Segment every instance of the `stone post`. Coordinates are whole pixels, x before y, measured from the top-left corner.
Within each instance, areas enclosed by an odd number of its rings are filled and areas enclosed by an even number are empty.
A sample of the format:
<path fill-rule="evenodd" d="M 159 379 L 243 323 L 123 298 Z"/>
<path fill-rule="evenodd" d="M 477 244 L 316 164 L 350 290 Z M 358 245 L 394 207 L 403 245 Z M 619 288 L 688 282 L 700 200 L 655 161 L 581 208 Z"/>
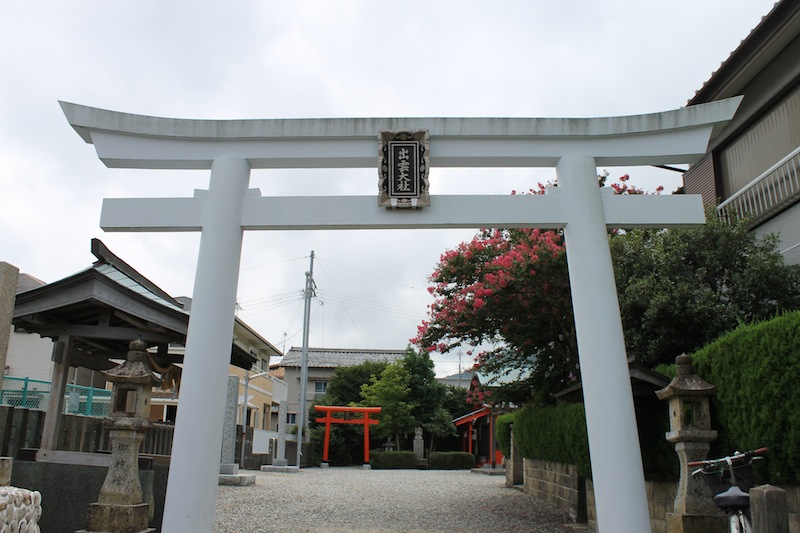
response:
<path fill-rule="evenodd" d="M 0 486 L 7 486 L 11 485 L 12 472 L 13 468 L 13 457 L 0 457 Z"/>
<path fill-rule="evenodd" d="M 12 320 L 16 294 L 16 290 L 19 271 L 16 267 L 5 262 L 0 262 L 0 389 L 2 387 L 12 324 Z"/>
<path fill-rule="evenodd" d="M 771 485 L 763 485 L 749 489 L 752 523 L 752 531 L 759 533 L 789 533 L 789 514 L 787 506 L 787 496 L 785 490 Z"/>
<path fill-rule="evenodd" d="M 235 462 L 236 435 L 237 431 L 236 424 L 239 383 L 239 378 L 234 375 L 228 375 L 228 383 L 225 416 L 223 427 L 222 448 L 220 462 L 220 474 L 236 475 L 239 471 L 239 467 Z"/>
<path fill-rule="evenodd" d="M 667 440 L 675 444 L 675 448 L 680 460 L 680 478 L 674 506 L 674 512 L 667 514 L 668 533 L 708 533 L 717 531 L 724 532 L 726 526 L 724 517 L 714 504 L 709 491 L 702 479 L 692 477 L 688 463 L 705 459 L 710 446 L 709 442 L 717 438 L 717 432 L 711 429 L 709 400 L 715 394 L 716 388 L 695 374 L 692 365 L 692 358 L 684 354 L 676 358 L 676 377 L 663 389 L 655 392 L 659 399 L 668 401 L 670 416 L 670 430 L 666 435 Z"/>
<path fill-rule="evenodd" d="M 288 463 L 286 456 L 286 423 L 288 409 L 286 401 L 280 401 L 278 409 L 278 437 L 276 457 L 273 462 L 273 466 L 282 467 L 286 467 Z"/>

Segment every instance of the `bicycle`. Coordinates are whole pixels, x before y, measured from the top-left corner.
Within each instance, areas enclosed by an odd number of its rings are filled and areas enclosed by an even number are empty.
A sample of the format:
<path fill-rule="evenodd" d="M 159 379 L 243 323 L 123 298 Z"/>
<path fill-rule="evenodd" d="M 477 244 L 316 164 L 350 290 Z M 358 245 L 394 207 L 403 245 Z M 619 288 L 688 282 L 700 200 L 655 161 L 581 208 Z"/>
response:
<path fill-rule="evenodd" d="M 691 467 L 701 467 L 691 473 L 693 477 L 703 473 L 703 478 L 712 492 L 715 505 L 727 514 L 730 533 L 752 533 L 749 512 L 750 502 L 749 491 L 753 486 L 752 460 L 764 459 L 760 456 L 767 451 L 766 447 L 746 452 L 736 452 L 732 455 L 720 458 L 691 462 L 687 465 Z"/>

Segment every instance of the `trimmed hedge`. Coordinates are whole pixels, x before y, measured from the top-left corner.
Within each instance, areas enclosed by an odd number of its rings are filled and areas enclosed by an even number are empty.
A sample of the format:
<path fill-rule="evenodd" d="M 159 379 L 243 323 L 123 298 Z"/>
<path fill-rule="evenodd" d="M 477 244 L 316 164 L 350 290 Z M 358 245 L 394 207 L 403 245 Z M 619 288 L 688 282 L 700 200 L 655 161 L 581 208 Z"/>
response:
<path fill-rule="evenodd" d="M 446 470 L 471 469 L 475 463 L 475 459 L 472 454 L 465 452 L 432 452 L 428 458 L 428 469 Z"/>
<path fill-rule="evenodd" d="M 719 438 L 713 445 L 712 453 L 725 455 L 735 450 L 747 450 L 766 445 L 770 450 L 767 455 L 769 482 L 775 484 L 796 484 L 800 479 L 800 366 L 800 312 L 794 311 L 771 320 L 750 325 L 743 325 L 693 354 L 696 372 L 705 380 L 717 387 L 717 394 L 712 401 L 715 429 L 719 430 Z"/>
<path fill-rule="evenodd" d="M 553 407 L 527 406 L 515 413 L 514 426 L 514 442 L 523 457 L 573 464 L 577 466 L 579 474 L 585 477 L 591 477 L 591 470 L 589 460 L 588 442 L 584 410 L 584 405 L 580 404 L 561 404 Z"/>
<path fill-rule="evenodd" d="M 515 413 L 513 435 L 515 444 L 523 457 L 576 465 L 580 475 L 591 479 L 591 469 L 584 406 L 583 402 L 574 404 L 560 404 L 553 407 L 528 406 Z M 665 434 L 669 429 L 668 411 L 666 403 L 658 401 L 654 398 L 650 401 L 640 401 L 635 404 L 643 467 L 646 478 L 650 480 L 678 480 L 679 461 L 673 445 L 666 441 Z"/>
<path fill-rule="evenodd" d="M 415 469 L 417 465 L 417 455 L 412 451 L 389 451 L 375 450 L 370 452 L 371 467 L 377 469 Z"/>
<path fill-rule="evenodd" d="M 516 413 L 508 413 L 501 415 L 497 418 L 496 431 L 496 439 L 499 447 L 505 457 L 511 457 L 511 427 L 514 422 Z"/>

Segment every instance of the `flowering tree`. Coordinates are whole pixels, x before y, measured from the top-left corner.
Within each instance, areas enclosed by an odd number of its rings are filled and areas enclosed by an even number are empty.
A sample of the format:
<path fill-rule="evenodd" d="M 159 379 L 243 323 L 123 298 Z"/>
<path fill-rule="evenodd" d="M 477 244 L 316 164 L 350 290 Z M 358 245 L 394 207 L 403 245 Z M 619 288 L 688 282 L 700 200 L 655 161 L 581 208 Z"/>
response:
<path fill-rule="evenodd" d="M 572 315 L 563 238 L 558 232 L 535 229 L 486 229 L 479 232 L 472 240 L 444 253 L 430 280 L 434 283 L 429 289 L 435 300 L 430 309 L 430 319 L 423 322 L 414 341 L 430 351 L 446 353 L 463 344 L 493 344 L 495 348 L 475 354 L 477 366 L 490 373 L 502 373 L 514 370 L 530 372 L 525 393 L 543 387 L 552 390 L 564 384 L 564 379 L 576 366 L 576 342 Z"/>
<path fill-rule="evenodd" d="M 494 348 L 475 354 L 476 367 L 495 375 L 515 371 L 523 373 L 527 377 L 518 381 L 511 397 L 502 395 L 496 399 L 527 400 L 534 392 L 559 390 L 574 378 L 577 370 L 577 353 L 563 237 L 560 232 L 536 229 L 482 229 L 472 240 L 442 254 L 436 269 L 429 279 L 433 284 L 428 290 L 436 299 L 430 307 L 429 318 L 419 326 L 417 338 L 411 340 L 427 350 L 446 353 L 463 344 L 476 345 L 493 345 Z M 542 184 L 530 194 L 542 194 L 545 188 Z"/>
<path fill-rule="evenodd" d="M 413 342 L 430 351 L 448 352 L 461 345 L 490 345 L 494 347 L 475 354 L 476 368 L 495 376 L 513 372 L 521 377 L 500 389 L 494 401 L 528 402 L 533 397 L 545 402 L 551 401 L 550 395 L 579 380 L 577 347 L 563 235 L 560 231 L 533 229 L 482 229 L 472 240 L 444 253 L 430 279 L 433 284 L 429 289 L 435 300 L 430 308 L 429 320 L 423 321 Z M 643 194 L 642 190 L 630 184 L 628 175 L 623 175 L 611 186 L 615 194 Z M 546 186 L 540 183 L 536 189 L 529 190 L 527 194 L 544 194 Z M 598 176 L 599 185 L 604 186 L 609 173 Z"/>
<path fill-rule="evenodd" d="M 577 349 L 563 236 L 560 232 L 531 229 L 483 229 L 470 241 L 444 253 L 429 280 L 434 284 L 428 289 L 435 299 L 429 310 L 429 319 L 420 324 L 415 342 L 430 351 L 449 352 L 462 344 L 494 346 L 475 355 L 476 368 L 493 375 L 519 372 L 520 377 L 502 388 L 494 400 L 550 402 L 552 395 L 579 380 Z M 784 265 L 773 238 L 758 240 L 742 226 L 727 226 L 709 211 L 707 224 L 701 229 L 615 231 L 609 232 L 627 350 L 649 366 L 673 361 L 675 356 L 698 348 L 741 322 L 766 318 L 782 310 L 800 307 L 800 267 Z M 624 176 L 611 186 L 616 194 L 643 194 Z M 541 185 L 529 193 L 540 194 L 545 188 Z M 598 180 L 602 187 L 608 175 L 602 175 Z"/>

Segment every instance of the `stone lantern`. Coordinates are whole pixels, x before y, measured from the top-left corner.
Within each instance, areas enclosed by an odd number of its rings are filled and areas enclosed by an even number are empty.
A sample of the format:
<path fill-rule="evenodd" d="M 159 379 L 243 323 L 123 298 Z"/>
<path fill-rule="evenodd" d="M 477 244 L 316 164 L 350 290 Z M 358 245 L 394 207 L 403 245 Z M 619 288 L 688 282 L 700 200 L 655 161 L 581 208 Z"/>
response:
<path fill-rule="evenodd" d="M 89 504 L 87 532 L 110 532 L 129 533 L 150 532 L 155 530 L 147 527 L 150 519 L 150 504 L 142 502 L 142 493 L 138 467 L 138 452 L 146 431 L 151 425 L 149 418 L 152 387 L 160 382 L 146 363 L 146 344 L 139 339 L 130 343 L 126 361 L 116 367 L 102 373 L 105 378 L 112 383 L 112 394 L 111 399 L 112 413 L 106 421 L 110 427 L 111 463 L 97 503 Z"/>
<path fill-rule="evenodd" d="M 667 513 L 668 533 L 689 532 L 703 532 L 715 531 L 725 523 L 720 520 L 720 514 L 714 504 L 702 479 L 692 477 L 688 463 L 705 459 L 711 443 L 717 436 L 717 432 L 711 429 L 710 404 L 710 397 L 716 393 L 716 387 L 706 382 L 694 373 L 691 356 L 683 354 L 676 358 L 676 377 L 664 388 L 656 392 L 659 399 L 668 401 L 670 417 L 670 430 L 666 435 L 667 440 L 675 444 L 675 448 L 680 460 L 680 477 L 673 513 Z"/>

